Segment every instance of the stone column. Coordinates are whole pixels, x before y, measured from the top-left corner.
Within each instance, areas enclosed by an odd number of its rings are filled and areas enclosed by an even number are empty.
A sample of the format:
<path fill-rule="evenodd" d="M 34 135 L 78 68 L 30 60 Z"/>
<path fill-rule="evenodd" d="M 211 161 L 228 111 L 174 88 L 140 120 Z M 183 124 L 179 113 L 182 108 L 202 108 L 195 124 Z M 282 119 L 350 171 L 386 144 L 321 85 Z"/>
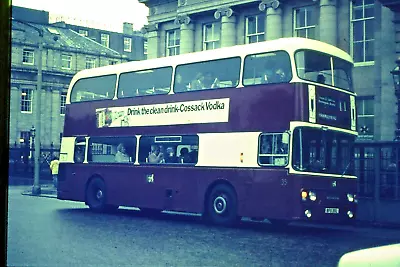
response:
<path fill-rule="evenodd" d="M 233 10 L 229 7 L 219 8 L 214 14 L 214 16 L 217 20 L 221 18 L 221 47 L 227 47 L 232 46 L 236 44 L 236 17 L 232 14 L 234 14 Z"/>
<path fill-rule="evenodd" d="M 328 43 L 335 46 L 337 45 L 337 13 L 336 0 L 320 0 L 320 11 L 319 40 Z"/>
<path fill-rule="evenodd" d="M 60 128 L 60 118 L 65 116 L 60 114 L 61 106 L 61 93 L 62 89 L 58 87 L 54 86 L 51 91 L 51 95 L 52 103 L 50 109 L 51 107 L 51 115 L 50 122 L 51 126 L 50 131 L 51 140 L 49 140 L 50 144 L 52 141 L 54 145 L 59 144 L 59 133 L 63 131 Z"/>
<path fill-rule="evenodd" d="M 20 143 L 19 142 L 19 126 L 18 128 L 19 119 L 21 111 L 20 112 L 21 95 L 21 91 L 16 84 L 11 84 L 10 97 L 10 113 L 9 128 L 9 132 L 10 146 L 14 144 L 14 142 Z"/>
<path fill-rule="evenodd" d="M 185 15 L 178 15 L 176 19 L 175 20 L 175 24 L 180 25 L 180 54 L 190 53 L 194 51 L 194 26 L 189 16 Z"/>
<path fill-rule="evenodd" d="M 276 0 L 269 1 L 265 1 L 263 0 L 259 5 L 259 10 L 262 11 L 266 11 L 266 18 L 265 33 L 265 40 L 271 40 L 281 38 L 283 34 L 282 33 L 282 10 L 280 7 L 280 1 Z"/>
<path fill-rule="evenodd" d="M 159 50 L 160 52 L 159 45 L 159 41 L 158 24 L 148 24 L 150 25 L 146 25 L 142 28 L 142 32 L 145 33 L 148 41 L 148 52 L 147 57 L 148 59 L 155 58 L 159 57 Z"/>

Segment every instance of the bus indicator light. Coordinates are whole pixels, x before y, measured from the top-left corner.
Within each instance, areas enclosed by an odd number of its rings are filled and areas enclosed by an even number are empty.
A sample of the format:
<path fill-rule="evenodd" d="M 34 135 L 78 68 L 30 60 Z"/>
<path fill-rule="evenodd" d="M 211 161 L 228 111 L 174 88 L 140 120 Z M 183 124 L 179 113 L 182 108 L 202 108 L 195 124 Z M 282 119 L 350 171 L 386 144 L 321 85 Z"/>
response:
<path fill-rule="evenodd" d="M 240 153 L 240 162 L 243 163 L 243 154 L 245 153 Z"/>
<path fill-rule="evenodd" d="M 302 200 L 305 201 L 306 201 L 307 197 L 308 196 L 307 191 L 302 191 L 301 194 Z"/>

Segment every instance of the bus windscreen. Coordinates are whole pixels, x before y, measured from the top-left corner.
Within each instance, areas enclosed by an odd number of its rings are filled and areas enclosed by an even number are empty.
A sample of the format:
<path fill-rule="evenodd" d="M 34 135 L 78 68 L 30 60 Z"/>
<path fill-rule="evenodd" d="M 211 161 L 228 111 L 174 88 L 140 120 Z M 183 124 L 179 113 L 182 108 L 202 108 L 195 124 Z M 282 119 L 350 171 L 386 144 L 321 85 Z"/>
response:
<path fill-rule="evenodd" d="M 354 165 L 352 161 L 352 156 L 353 150 L 352 146 L 355 136 L 333 131 L 327 131 L 316 128 L 306 127 L 299 127 L 294 130 L 293 141 L 293 168 L 298 171 L 324 173 L 344 175 L 354 175 Z"/>
<path fill-rule="evenodd" d="M 351 81 L 352 73 L 352 63 L 336 57 L 330 55 L 315 51 L 311 50 L 298 50 L 295 55 L 295 59 L 297 71 L 299 78 L 310 81 L 316 82 L 322 84 L 326 84 L 353 92 L 352 79 Z"/>

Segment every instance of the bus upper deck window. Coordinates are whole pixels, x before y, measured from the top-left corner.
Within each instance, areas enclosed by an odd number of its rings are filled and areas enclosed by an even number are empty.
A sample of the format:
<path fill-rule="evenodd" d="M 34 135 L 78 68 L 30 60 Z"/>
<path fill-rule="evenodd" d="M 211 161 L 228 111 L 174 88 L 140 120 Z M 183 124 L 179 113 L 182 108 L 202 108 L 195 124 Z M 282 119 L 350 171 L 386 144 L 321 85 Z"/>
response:
<path fill-rule="evenodd" d="M 272 52 L 250 55 L 246 56 L 245 61 L 244 67 L 243 84 L 246 85 L 268 84 L 281 83 L 286 83 L 290 81 L 292 77 L 289 55 L 283 51 L 278 51 Z"/>

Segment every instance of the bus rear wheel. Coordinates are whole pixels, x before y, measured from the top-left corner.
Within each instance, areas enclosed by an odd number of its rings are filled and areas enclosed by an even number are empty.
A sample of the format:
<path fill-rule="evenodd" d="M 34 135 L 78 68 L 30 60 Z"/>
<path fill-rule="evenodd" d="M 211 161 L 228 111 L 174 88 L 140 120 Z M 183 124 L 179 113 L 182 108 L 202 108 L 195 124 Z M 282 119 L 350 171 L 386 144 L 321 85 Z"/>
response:
<path fill-rule="evenodd" d="M 119 207 L 116 205 L 107 205 L 106 203 L 107 195 L 106 188 L 105 184 L 103 180 L 99 178 L 95 178 L 90 181 L 86 190 L 86 202 L 90 209 L 97 212 L 113 211 L 118 209 Z"/>
<path fill-rule="evenodd" d="M 236 194 L 232 187 L 224 184 L 219 184 L 213 188 L 211 192 L 207 201 L 206 208 L 207 218 L 213 223 L 218 225 L 229 226 L 234 225 L 238 221 L 237 212 L 237 201 Z"/>

